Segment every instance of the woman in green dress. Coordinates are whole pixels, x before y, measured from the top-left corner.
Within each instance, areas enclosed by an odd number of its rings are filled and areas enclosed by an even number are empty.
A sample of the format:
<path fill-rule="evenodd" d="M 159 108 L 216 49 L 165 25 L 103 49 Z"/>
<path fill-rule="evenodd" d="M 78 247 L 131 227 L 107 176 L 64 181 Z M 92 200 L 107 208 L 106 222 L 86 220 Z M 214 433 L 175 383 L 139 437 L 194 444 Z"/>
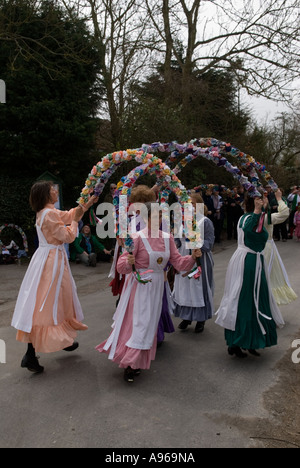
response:
<path fill-rule="evenodd" d="M 225 328 L 225 337 L 228 347 L 228 353 L 242 358 L 248 356 L 241 349 L 248 350 L 252 355 L 260 356 L 255 350 L 277 345 L 277 326 L 282 327 L 284 323 L 283 319 L 273 296 L 269 283 L 268 273 L 265 267 L 263 252 L 268 239 L 268 234 L 261 221 L 263 202 L 262 198 L 257 197 L 253 198 L 247 197 L 245 204 L 246 212 L 240 219 L 238 227 L 238 247 L 230 261 L 226 275 L 224 294 L 219 308 L 216 313 L 217 317 L 216 323 Z"/>

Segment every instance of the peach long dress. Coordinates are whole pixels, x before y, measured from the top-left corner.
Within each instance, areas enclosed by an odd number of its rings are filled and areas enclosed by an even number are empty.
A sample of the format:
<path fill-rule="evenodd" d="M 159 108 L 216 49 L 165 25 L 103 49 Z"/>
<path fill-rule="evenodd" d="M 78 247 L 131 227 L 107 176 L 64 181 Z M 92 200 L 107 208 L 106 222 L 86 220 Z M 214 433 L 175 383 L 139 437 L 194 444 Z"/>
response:
<path fill-rule="evenodd" d="M 32 258 L 22 283 L 19 293 L 11 325 L 17 329 L 17 340 L 26 343 L 31 343 L 37 352 L 49 353 L 59 351 L 73 344 L 79 330 L 86 330 L 88 327 L 82 323 L 83 315 L 77 294 L 76 287 L 70 268 L 64 245 L 64 243 L 73 242 L 77 235 L 78 223 L 73 220 L 74 214 L 74 209 L 64 212 L 56 209 L 53 204 L 49 204 L 37 214 L 36 224 L 39 241 L 39 246 Z"/>

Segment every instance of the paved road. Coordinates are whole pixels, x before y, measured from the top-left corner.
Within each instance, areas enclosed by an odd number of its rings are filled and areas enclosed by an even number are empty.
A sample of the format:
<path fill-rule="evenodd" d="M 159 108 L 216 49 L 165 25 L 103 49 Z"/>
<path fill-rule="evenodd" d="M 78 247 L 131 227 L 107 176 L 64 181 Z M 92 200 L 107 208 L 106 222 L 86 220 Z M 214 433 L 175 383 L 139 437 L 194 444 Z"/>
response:
<path fill-rule="evenodd" d="M 89 329 L 79 335 L 80 347 L 74 354 L 60 353 L 40 356 L 46 370 L 43 375 L 33 375 L 19 367 L 25 346 L 15 341 L 15 331 L 8 325 L 18 289 L 26 268 L 25 266 L 0 266 L 0 338 L 6 342 L 7 364 L 0 364 L 0 444 L 1 448 L 44 447 L 168 448 L 249 447 L 256 446 L 257 442 L 250 438 L 256 435 L 247 430 L 247 420 L 255 418 L 270 417 L 263 405 L 263 394 L 275 383 L 278 376 L 275 366 L 291 348 L 291 343 L 300 328 L 299 299 L 293 304 L 282 308 L 287 327 L 279 331 L 279 346 L 264 351 L 260 359 L 250 356 L 244 360 L 229 357 L 226 352 L 223 330 L 211 320 L 202 335 L 195 334 L 192 327 L 184 333 L 176 329 L 176 333 L 167 336 L 166 341 L 157 353 L 157 357 L 150 370 L 145 372 L 130 386 L 122 379 L 122 371 L 93 348 L 108 336 L 115 302 L 109 289 L 107 275 L 108 265 L 97 265 L 97 269 L 87 268 L 81 265 L 71 265 Z M 277 244 L 294 287 L 300 294 L 300 279 L 298 263 L 300 246 L 293 241 Z M 219 303 L 223 292 L 225 271 L 235 246 L 228 244 L 224 250 L 219 248 L 215 253 L 216 307 Z M 179 323 L 179 319 L 174 319 L 175 325 Z"/>

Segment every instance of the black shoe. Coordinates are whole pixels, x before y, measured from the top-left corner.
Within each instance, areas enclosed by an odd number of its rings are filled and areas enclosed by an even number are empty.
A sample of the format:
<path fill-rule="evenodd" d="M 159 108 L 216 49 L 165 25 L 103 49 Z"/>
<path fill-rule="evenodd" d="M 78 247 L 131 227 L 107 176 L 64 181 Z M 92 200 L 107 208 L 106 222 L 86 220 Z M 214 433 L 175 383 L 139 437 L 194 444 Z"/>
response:
<path fill-rule="evenodd" d="M 248 349 L 248 352 L 252 355 L 257 356 L 255 357 L 260 357 L 260 353 L 259 353 L 254 349 Z"/>
<path fill-rule="evenodd" d="M 79 343 L 78 342 L 74 342 L 73 345 L 70 346 L 63 349 L 64 351 L 71 352 L 75 350 L 79 347 Z"/>
<path fill-rule="evenodd" d="M 247 356 L 247 354 L 242 352 L 241 348 L 239 347 L 229 347 L 228 350 L 228 354 L 231 356 L 235 355 L 239 358 L 246 358 Z"/>
<path fill-rule="evenodd" d="M 134 381 L 134 371 L 131 367 L 127 367 L 124 371 L 124 379 L 126 382 L 133 383 Z"/>
<path fill-rule="evenodd" d="M 134 369 L 133 372 L 134 372 L 134 376 L 139 376 L 141 373 L 141 369 Z"/>
<path fill-rule="evenodd" d="M 44 369 L 44 367 L 39 365 L 37 357 L 29 356 L 26 353 L 22 360 L 21 365 L 22 368 L 27 368 L 30 372 L 37 373 L 43 373 Z"/>
<path fill-rule="evenodd" d="M 195 333 L 202 333 L 204 330 L 205 322 L 197 322 L 195 328 Z"/>
<path fill-rule="evenodd" d="M 182 330 L 185 330 L 190 324 L 191 326 L 191 321 L 187 320 L 183 320 L 179 325 L 178 328 Z"/>

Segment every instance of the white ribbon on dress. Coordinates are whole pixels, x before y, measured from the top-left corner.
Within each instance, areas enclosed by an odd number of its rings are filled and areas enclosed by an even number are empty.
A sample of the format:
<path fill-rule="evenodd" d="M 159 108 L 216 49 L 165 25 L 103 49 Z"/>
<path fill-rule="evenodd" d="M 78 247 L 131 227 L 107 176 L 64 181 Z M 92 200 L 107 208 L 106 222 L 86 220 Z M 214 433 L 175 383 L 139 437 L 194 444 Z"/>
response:
<path fill-rule="evenodd" d="M 259 301 L 261 282 L 261 277 L 263 269 L 262 263 L 261 259 L 263 258 L 263 252 L 256 252 L 245 246 L 241 245 L 239 245 L 237 250 L 242 250 L 248 253 L 250 253 L 256 255 L 256 268 L 255 273 L 254 288 L 253 292 L 255 307 L 256 307 L 257 319 L 263 335 L 266 335 L 266 332 L 260 320 L 260 316 L 261 316 L 268 320 L 272 320 L 272 317 L 270 317 L 262 313 L 259 309 Z"/>

